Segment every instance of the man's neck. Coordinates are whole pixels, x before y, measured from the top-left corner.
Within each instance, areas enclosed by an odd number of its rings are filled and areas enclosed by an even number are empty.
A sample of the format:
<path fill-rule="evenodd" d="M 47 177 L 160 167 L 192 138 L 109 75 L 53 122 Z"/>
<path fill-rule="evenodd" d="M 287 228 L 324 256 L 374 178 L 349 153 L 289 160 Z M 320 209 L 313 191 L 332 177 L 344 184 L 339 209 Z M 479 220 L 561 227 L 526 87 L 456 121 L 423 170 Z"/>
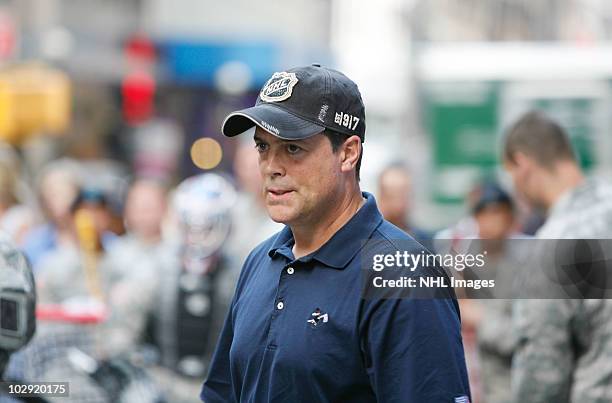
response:
<path fill-rule="evenodd" d="M 554 176 L 543 186 L 546 209 L 549 210 L 556 204 L 563 195 L 579 186 L 584 180 L 584 176 L 578 167 L 572 163 L 561 163 L 556 168 Z"/>
<path fill-rule="evenodd" d="M 293 254 L 296 259 L 309 254 L 317 250 L 329 240 L 340 229 L 353 217 L 365 202 L 358 187 L 353 194 L 339 203 L 315 223 L 307 226 L 291 226 L 295 242 L 293 249 Z"/>

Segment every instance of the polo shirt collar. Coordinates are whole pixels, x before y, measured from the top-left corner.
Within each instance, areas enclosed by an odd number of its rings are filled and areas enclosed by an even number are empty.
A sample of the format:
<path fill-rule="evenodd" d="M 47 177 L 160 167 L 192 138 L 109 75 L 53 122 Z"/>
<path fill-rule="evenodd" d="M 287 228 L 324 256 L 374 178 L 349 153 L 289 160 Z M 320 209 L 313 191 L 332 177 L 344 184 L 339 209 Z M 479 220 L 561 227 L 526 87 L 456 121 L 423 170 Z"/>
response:
<path fill-rule="evenodd" d="M 365 203 L 351 219 L 341 228 L 322 246 L 316 251 L 299 259 L 304 262 L 315 260 L 327 266 L 337 269 L 344 269 L 351 260 L 359 251 L 362 247 L 365 241 L 370 238 L 375 229 L 379 226 L 383 218 L 377 207 L 375 199 L 373 195 L 366 192 L 362 192 L 363 197 L 367 200 Z M 294 243 L 293 235 L 291 229 L 286 225 L 283 230 L 278 234 L 273 244 L 268 253 L 271 258 L 279 254 L 291 260 L 295 259 L 291 250 Z"/>

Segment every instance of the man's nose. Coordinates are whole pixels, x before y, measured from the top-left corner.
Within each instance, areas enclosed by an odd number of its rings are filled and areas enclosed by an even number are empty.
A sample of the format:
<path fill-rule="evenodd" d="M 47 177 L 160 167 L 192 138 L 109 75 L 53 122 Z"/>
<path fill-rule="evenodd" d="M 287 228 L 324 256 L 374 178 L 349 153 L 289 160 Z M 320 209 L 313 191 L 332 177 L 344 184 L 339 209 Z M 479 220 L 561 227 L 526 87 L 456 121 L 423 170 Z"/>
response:
<path fill-rule="evenodd" d="M 282 157 L 278 151 L 273 150 L 269 150 L 264 157 L 260 157 L 260 167 L 262 176 L 268 176 L 272 177 L 277 176 L 284 176 L 286 172 L 284 166 L 282 159 Z"/>

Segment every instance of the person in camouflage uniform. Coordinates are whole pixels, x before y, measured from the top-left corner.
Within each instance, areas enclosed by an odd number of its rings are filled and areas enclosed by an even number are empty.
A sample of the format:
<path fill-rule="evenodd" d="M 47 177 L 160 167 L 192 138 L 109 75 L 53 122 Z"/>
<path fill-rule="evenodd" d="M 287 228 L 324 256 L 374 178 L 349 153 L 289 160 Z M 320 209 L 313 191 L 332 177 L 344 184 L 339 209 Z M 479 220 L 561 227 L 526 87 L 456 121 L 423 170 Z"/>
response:
<path fill-rule="evenodd" d="M 512 379 L 513 396 L 516 402 L 568 402 L 593 403 L 612 402 L 612 300 L 569 299 L 517 300 L 514 305 L 513 320 L 517 338 L 517 347 L 513 358 Z M 559 125 L 540 113 L 530 112 L 513 125 L 506 135 L 504 147 L 505 166 L 512 177 L 516 190 L 534 207 L 542 207 L 548 211 L 548 219 L 536 235 L 538 239 L 612 239 L 612 185 L 599 180 L 584 178 L 567 135 Z"/>
<path fill-rule="evenodd" d="M 469 273 L 466 278 L 477 277 L 494 278 L 497 284 L 505 287 L 490 289 L 490 299 L 478 300 L 462 300 L 462 314 L 465 304 L 476 305 L 480 313 L 477 317 L 476 328 L 480 373 L 484 402 L 489 403 L 511 403 L 510 375 L 512 354 L 515 347 L 514 333 L 508 331 L 508 324 L 511 320 L 513 300 L 507 298 L 511 291 L 507 288 L 519 274 L 520 269 L 525 266 L 525 244 L 517 239 L 526 240 L 526 235 L 516 232 L 516 209 L 510 195 L 495 183 L 485 182 L 476 189 L 475 201 L 471 208 L 474 219 L 478 227 L 478 253 L 487 252 L 486 272 L 482 273 Z M 466 326 L 470 322 L 464 320 Z M 463 317 L 468 319 L 469 315 Z"/>

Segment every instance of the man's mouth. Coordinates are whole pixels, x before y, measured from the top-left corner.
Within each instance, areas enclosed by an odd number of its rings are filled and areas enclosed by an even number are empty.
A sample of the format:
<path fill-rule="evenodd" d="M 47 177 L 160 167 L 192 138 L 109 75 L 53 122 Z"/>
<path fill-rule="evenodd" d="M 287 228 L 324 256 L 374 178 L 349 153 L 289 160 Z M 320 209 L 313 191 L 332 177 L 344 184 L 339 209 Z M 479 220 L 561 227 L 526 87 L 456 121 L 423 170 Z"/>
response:
<path fill-rule="evenodd" d="M 293 192 L 295 191 L 291 189 L 273 188 L 268 188 L 267 187 L 266 192 L 269 197 L 274 199 L 281 198 L 288 195 Z"/>

